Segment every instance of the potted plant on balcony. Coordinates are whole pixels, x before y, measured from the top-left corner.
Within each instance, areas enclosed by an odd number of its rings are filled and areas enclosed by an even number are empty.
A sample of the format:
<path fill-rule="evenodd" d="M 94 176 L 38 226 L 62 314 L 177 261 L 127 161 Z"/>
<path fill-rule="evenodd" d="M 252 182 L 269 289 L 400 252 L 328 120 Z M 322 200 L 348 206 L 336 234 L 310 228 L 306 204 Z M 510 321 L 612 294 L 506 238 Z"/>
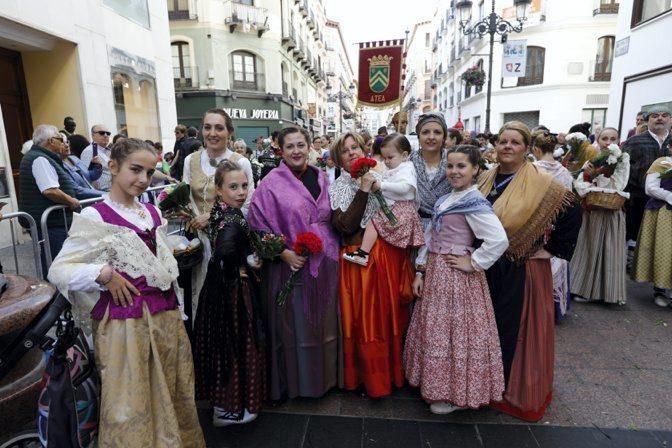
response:
<path fill-rule="evenodd" d="M 461 78 L 468 86 L 472 86 L 481 87 L 484 85 L 486 76 L 484 71 L 477 65 L 475 65 L 462 73 Z"/>

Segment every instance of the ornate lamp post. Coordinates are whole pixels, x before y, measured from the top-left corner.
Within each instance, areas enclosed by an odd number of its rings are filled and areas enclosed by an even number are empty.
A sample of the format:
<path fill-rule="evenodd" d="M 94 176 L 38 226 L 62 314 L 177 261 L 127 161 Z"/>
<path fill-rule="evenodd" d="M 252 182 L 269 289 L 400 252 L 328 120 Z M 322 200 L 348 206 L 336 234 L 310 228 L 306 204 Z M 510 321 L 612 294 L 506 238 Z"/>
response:
<path fill-rule="evenodd" d="M 343 133 L 343 121 L 342 104 L 342 100 L 346 98 L 353 98 L 355 93 L 356 87 L 352 82 L 348 88 L 348 92 L 343 92 L 341 89 L 341 83 L 338 84 L 339 88 L 338 92 L 332 95 L 333 87 L 328 83 L 326 87 L 326 92 L 328 96 L 328 101 L 338 101 L 339 109 L 339 133 Z"/>
<path fill-rule="evenodd" d="M 526 20 L 526 8 L 533 0 L 514 0 L 514 4 L 516 8 L 516 24 L 511 23 L 495 13 L 495 0 L 492 0 L 491 13 L 475 24 L 469 27 L 473 2 L 470 0 L 459 0 L 456 5 L 459 13 L 459 18 L 460 28 L 464 35 L 478 35 L 480 38 L 489 33 L 489 57 L 487 87 L 486 114 L 485 129 L 486 134 L 490 132 L 491 96 L 492 88 L 492 73 L 494 42 L 495 35 L 500 35 L 502 43 L 505 43 L 509 34 L 513 32 L 520 33 L 523 29 L 523 25 Z"/>

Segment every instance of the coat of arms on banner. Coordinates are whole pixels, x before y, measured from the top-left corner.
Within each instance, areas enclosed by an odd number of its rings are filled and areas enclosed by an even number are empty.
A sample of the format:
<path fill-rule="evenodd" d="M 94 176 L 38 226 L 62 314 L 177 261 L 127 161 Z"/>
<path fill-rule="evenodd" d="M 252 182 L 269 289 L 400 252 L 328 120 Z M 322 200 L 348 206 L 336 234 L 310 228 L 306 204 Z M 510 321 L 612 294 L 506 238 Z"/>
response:
<path fill-rule="evenodd" d="M 390 62 L 395 58 L 385 55 L 378 55 L 368 59 L 369 65 L 369 86 L 374 93 L 382 93 L 387 89 L 390 79 Z"/>

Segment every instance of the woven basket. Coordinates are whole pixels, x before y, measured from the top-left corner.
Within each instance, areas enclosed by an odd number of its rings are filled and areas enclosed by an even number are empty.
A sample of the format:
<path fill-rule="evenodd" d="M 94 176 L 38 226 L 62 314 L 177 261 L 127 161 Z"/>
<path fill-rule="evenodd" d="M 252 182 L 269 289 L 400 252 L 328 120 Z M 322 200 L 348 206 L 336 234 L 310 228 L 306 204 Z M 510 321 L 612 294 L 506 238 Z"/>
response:
<path fill-rule="evenodd" d="M 590 208 L 594 208 L 610 210 L 619 210 L 625 205 L 626 198 L 616 193 L 598 192 L 588 192 L 585 198 L 586 205 Z"/>
<path fill-rule="evenodd" d="M 197 265 L 202 261 L 203 257 L 203 248 L 202 244 L 195 248 L 187 251 L 182 251 L 174 252 L 174 255 L 177 261 L 179 270 L 183 270 L 192 268 Z"/>

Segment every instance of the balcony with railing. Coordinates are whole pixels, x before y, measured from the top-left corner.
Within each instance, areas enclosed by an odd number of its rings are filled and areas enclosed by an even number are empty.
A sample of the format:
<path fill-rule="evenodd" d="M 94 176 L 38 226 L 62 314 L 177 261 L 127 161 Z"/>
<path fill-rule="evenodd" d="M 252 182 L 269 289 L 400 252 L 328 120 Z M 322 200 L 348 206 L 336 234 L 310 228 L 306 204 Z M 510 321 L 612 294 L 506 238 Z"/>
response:
<path fill-rule="evenodd" d="M 297 44 L 295 48 L 294 49 L 294 56 L 296 60 L 300 62 L 301 61 L 305 59 L 305 47 L 303 39 L 299 37 L 297 40 Z"/>
<path fill-rule="evenodd" d="M 304 0 L 299 3 L 299 12 L 304 16 L 302 17 L 307 17 L 309 13 L 307 0 Z"/>
<path fill-rule="evenodd" d="M 296 33 L 293 24 L 288 24 L 284 30 L 282 40 L 281 42 L 283 47 L 288 51 L 294 49 L 297 45 Z"/>
<path fill-rule="evenodd" d="M 589 80 L 592 82 L 607 82 L 611 80 L 612 68 L 612 60 L 607 60 L 605 61 L 599 61 L 593 62 L 592 60 L 590 65 L 594 67 L 593 74 Z"/>
<path fill-rule="evenodd" d="M 599 14 L 618 14 L 620 5 L 619 3 L 613 0 L 596 0 L 593 12 L 594 17 Z"/>
<path fill-rule="evenodd" d="M 198 80 L 198 67 L 184 66 L 180 67 L 173 67 L 174 82 L 174 86 L 176 90 L 184 90 L 198 88 L 199 85 Z"/>
<path fill-rule="evenodd" d="M 263 73 L 238 71 L 230 70 L 231 88 L 235 90 L 252 91 L 265 92 L 265 76 Z"/>
<path fill-rule="evenodd" d="M 167 4 L 168 10 L 169 20 L 187 20 L 192 19 L 189 9 L 188 4 L 188 0 L 168 0 Z"/>
<path fill-rule="evenodd" d="M 310 10 L 309 14 L 306 19 L 309 29 L 314 30 L 316 25 L 314 13 L 311 11 Z"/>
<path fill-rule="evenodd" d="M 266 8 L 261 8 L 244 4 L 229 0 L 224 3 L 225 18 L 225 22 L 229 27 L 231 34 L 238 28 L 244 32 L 255 31 L 260 38 L 264 33 L 270 29 L 268 11 Z"/>
<path fill-rule="evenodd" d="M 312 52 L 308 49 L 306 49 L 306 56 L 302 62 L 301 63 L 302 66 L 307 70 L 309 67 L 312 61 Z"/>

